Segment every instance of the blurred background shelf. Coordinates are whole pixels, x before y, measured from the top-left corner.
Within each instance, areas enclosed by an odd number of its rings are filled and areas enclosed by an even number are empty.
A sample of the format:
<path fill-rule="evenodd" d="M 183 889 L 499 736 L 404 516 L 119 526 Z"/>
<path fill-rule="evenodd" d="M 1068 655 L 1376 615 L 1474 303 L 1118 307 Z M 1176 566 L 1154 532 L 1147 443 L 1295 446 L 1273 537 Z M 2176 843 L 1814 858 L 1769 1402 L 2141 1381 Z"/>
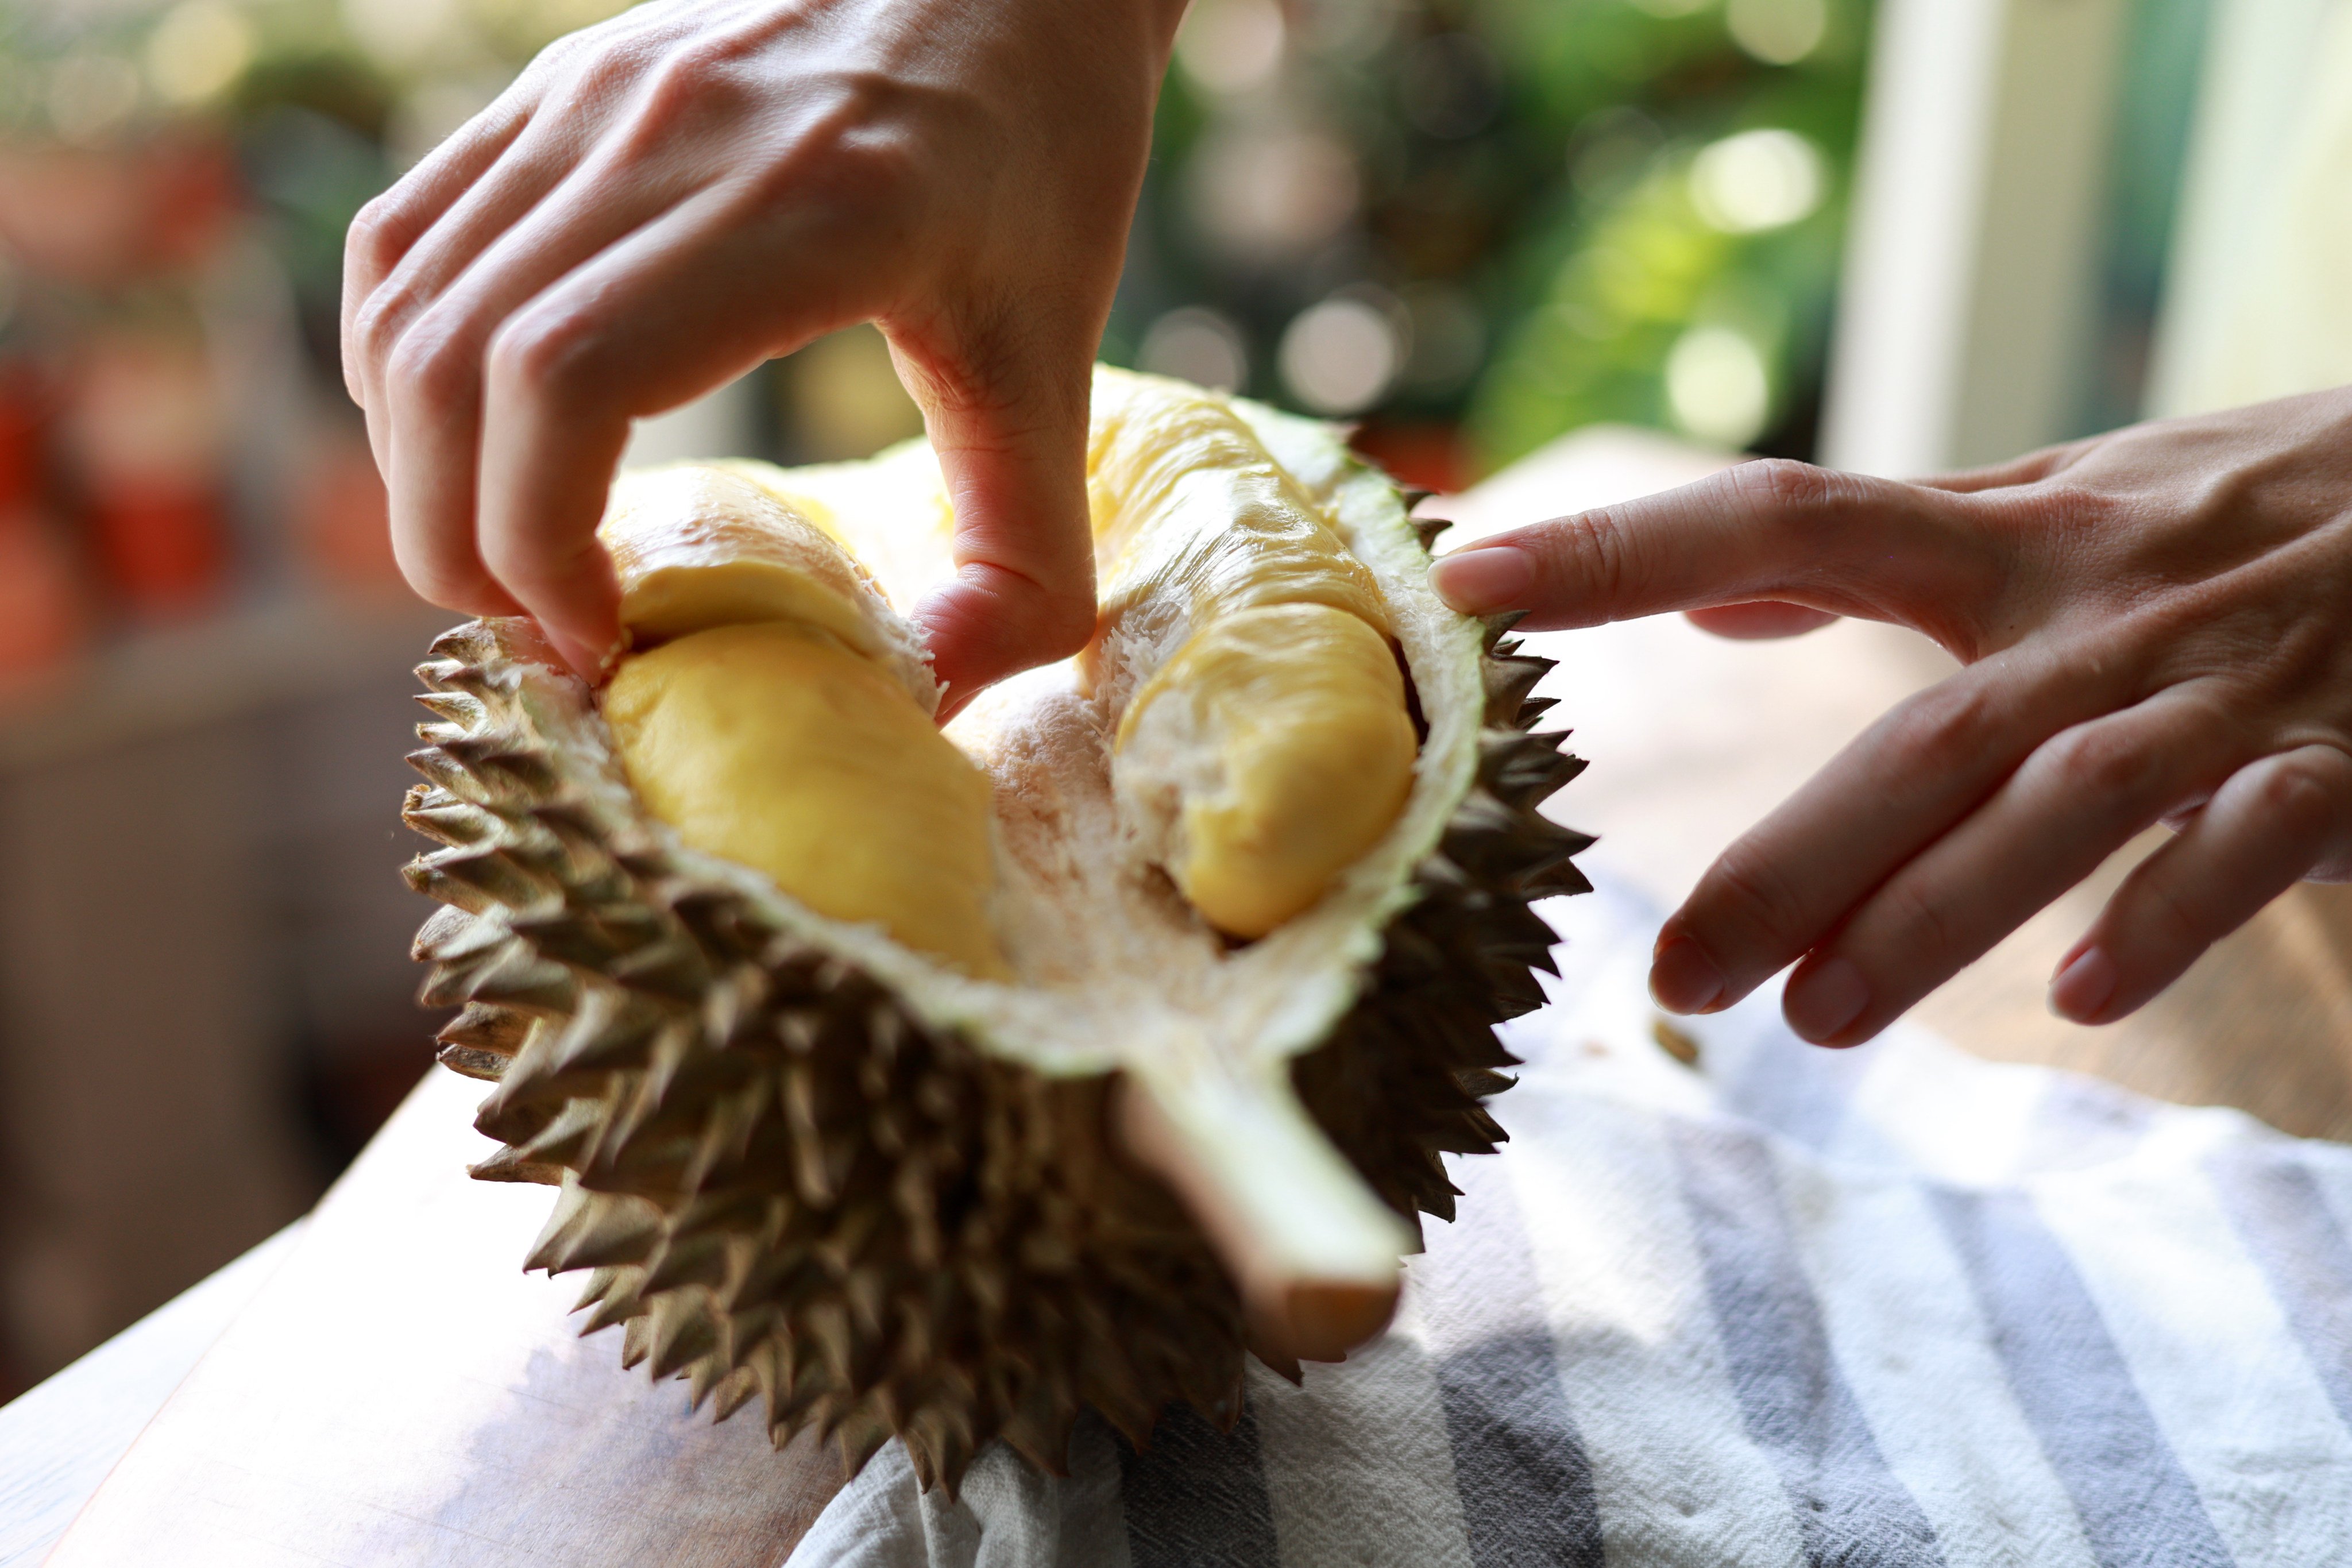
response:
<path fill-rule="evenodd" d="M 278 706 L 383 684 L 386 672 L 421 660 L 430 637 L 463 617 L 389 591 L 367 597 L 302 594 L 281 595 L 183 625 L 138 630 L 103 647 L 79 662 L 0 694 L 0 774 L 17 773 L 194 729 L 235 721 Z"/>

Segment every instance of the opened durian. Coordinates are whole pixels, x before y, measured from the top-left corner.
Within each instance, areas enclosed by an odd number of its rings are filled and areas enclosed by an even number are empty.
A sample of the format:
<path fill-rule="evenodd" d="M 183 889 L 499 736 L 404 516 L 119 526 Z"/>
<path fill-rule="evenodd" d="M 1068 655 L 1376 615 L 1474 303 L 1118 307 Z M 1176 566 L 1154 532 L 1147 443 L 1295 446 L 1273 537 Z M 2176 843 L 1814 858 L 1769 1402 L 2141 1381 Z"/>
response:
<path fill-rule="evenodd" d="M 463 1006 L 442 1034 L 444 1064 L 495 1083 L 477 1124 L 503 1146 L 473 1173 L 562 1188 L 528 1268 L 587 1271 L 587 1330 L 625 1323 L 624 1363 L 682 1376 L 724 1416 L 759 1394 L 776 1442 L 814 1425 L 854 1468 L 896 1434 L 925 1482 L 956 1480 L 993 1437 L 1058 1473 L 1076 1415 L 1090 1405 L 1139 1445 L 1171 1400 L 1231 1423 L 1246 1349 L 1295 1377 L 1297 1359 L 1336 1359 L 1384 1324 L 1422 1214 L 1453 1215 L 1441 1153 L 1488 1152 L 1501 1134 L 1478 1102 L 1510 1081 L 1491 1026 L 1538 1005 L 1551 934 L 1528 900 L 1586 886 L 1568 859 L 1588 841 L 1535 811 L 1580 764 L 1525 728 L 1546 705 L 1528 694 L 1546 667 L 1443 606 L 1427 585 L 1426 528 L 1330 426 L 1161 379 L 1100 370 L 1095 384 L 1088 467 L 1103 605 L 1097 636 L 1079 659 L 1004 682 L 939 731 L 936 690 L 903 610 L 946 569 L 950 515 L 934 458 L 919 443 L 866 462 L 793 470 L 726 462 L 624 477 L 604 521 L 631 647 L 601 695 L 570 674 L 522 621 L 475 621 L 436 642 L 407 822 L 446 846 L 409 867 L 411 883 L 446 904 L 417 937 L 427 1005 Z"/>

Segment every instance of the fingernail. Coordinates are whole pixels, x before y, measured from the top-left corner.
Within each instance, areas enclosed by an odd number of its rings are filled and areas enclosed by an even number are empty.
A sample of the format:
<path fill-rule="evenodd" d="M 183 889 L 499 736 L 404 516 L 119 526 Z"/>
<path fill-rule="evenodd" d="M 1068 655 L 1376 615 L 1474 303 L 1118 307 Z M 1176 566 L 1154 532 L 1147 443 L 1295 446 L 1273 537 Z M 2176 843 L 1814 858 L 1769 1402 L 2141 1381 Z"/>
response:
<path fill-rule="evenodd" d="M 1693 1014 L 1705 1010 L 1723 994 L 1727 984 L 1719 969 L 1694 940 L 1677 936 L 1665 942 L 1654 955 L 1649 983 L 1653 999 L 1664 1010 L 1679 1014 Z"/>
<path fill-rule="evenodd" d="M 1440 559 L 1432 568 L 1431 584 L 1450 606 L 1462 614 L 1485 615 L 1517 607 L 1534 578 L 1534 560 L 1526 551 L 1511 545 L 1468 548 Z"/>
<path fill-rule="evenodd" d="M 2100 947 L 2093 945 L 2082 949 L 2066 961 L 2053 976 L 2048 993 L 2048 1006 L 2054 1015 L 2081 1024 L 2092 1021 L 2106 1006 L 2116 990 L 2119 975 L 2113 959 Z"/>
<path fill-rule="evenodd" d="M 1869 987 L 1858 967 L 1841 956 L 1801 970 L 1788 983 L 1783 1000 L 1784 1016 L 1795 1033 L 1811 1043 L 1822 1043 L 1850 1025 L 1869 1002 Z"/>
<path fill-rule="evenodd" d="M 590 645 L 564 632 L 552 627 L 543 627 L 547 639 L 572 669 L 592 686 L 599 685 L 615 660 L 612 655 L 602 656 Z"/>

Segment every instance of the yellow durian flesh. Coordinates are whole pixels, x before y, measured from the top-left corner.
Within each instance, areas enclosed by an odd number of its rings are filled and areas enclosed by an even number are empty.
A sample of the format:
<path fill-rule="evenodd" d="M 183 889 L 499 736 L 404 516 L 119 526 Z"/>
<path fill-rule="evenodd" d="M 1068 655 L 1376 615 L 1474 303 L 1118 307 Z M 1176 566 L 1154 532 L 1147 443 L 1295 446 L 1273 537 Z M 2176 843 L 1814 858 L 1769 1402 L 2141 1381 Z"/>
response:
<path fill-rule="evenodd" d="M 766 621 L 801 624 L 824 631 L 852 650 L 889 666 L 919 699 L 937 700 L 910 635 L 898 624 L 866 569 L 818 522 L 814 504 L 772 493 L 736 472 L 700 465 L 632 473 L 617 482 L 599 532 L 621 588 L 620 618 L 630 644 L 641 649 L 715 626 Z"/>
<path fill-rule="evenodd" d="M 989 919 L 994 878 L 990 780 L 945 738 L 905 689 L 873 662 L 817 630 L 772 620 L 698 631 L 623 661 L 604 695 L 604 710 L 632 785 L 649 810 L 690 846 L 758 870 L 815 912 L 846 922 L 877 922 L 900 944 L 936 955 L 973 976 L 1002 978 L 1008 973 Z"/>
<path fill-rule="evenodd" d="M 1190 902 L 1212 925 L 1236 937 L 1260 937 L 1318 901 L 1338 874 L 1362 856 L 1393 824 L 1410 792 L 1417 742 L 1397 661 L 1387 640 L 1356 616 L 1316 603 L 1262 606 L 1228 613 L 1189 639 L 1139 689 L 1128 709 L 1117 742 L 1121 790 L 1143 813 L 1176 806 L 1166 867 Z"/>
<path fill-rule="evenodd" d="M 1097 376 L 1089 445 L 1089 490 L 1106 623 L 1136 614 L 1150 618 L 1182 616 L 1195 630 L 1231 611 L 1269 605 L 1314 603 L 1348 612 L 1384 634 L 1389 628 L 1386 607 L 1373 574 L 1351 553 L 1325 512 L 1270 454 L 1225 398 L 1161 379 L 1102 370 Z M 1099 658 L 1100 641 L 1083 658 Z"/>
<path fill-rule="evenodd" d="M 1113 767 L 1120 797 L 1146 815 L 1146 842 L 1158 841 L 1162 866 L 1203 920 L 1228 935 L 1256 939 L 1316 904 L 1337 874 L 1370 849 L 1395 822 L 1409 795 L 1416 742 L 1381 589 L 1318 504 L 1223 397 L 1162 380 L 1106 371 L 1097 373 L 1089 447 L 1089 486 L 1108 626 L 1128 624 L 1147 641 L 1164 624 L 1190 633 L 1129 697 L 1118 733 Z M 1087 654 L 1089 679 L 1102 679 L 1105 637 Z"/>

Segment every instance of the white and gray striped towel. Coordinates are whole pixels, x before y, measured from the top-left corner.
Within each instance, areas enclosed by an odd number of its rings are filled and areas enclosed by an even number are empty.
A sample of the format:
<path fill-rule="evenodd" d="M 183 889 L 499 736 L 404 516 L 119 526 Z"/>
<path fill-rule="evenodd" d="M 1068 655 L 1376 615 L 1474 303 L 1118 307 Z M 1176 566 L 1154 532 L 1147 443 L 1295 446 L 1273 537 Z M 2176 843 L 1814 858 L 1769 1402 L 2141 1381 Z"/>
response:
<path fill-rule="evenodd" d="M 2233 1111 L 2163 1107 L 2075 1075 L 1980 1062 L 1914 1031 L 1847 1054 L 1804 1046 L 1779 1024 L 1776 994 L 1698 1024 L 1700 1070 L 1683 1068 L 1654 1047 L 1641 979 L 1654 920 L 1631 899 L 1609 892 L 1549 906 L 1567 938 L 1557 1003 L 1508 1030 L 1528 1068 L 1496 1108 L 1512 1140 L 1501 1156 L 1457 1162 L 1462 1221 L 1431 1226 L 1393 1329 L 1343 1366 L 1308 1369 L 1303 1389 L 1254 1368 L 1245 1416 L 1224 1438 L 1186 1412 L 1138 1455 L 1097 1423 L 1082 1426 L 1070 1480 L 1044 1480 L 1000 1447 L 974 1467 L 959 1506 L 920 1492 L 894 1445 L 834 1500 L 790 1563 L 876 1568 L 1213 1568 L 1575 1564 L 2097 1567 L 2352 1564 L 2352 1149 L 2288 1139 Z"/>

